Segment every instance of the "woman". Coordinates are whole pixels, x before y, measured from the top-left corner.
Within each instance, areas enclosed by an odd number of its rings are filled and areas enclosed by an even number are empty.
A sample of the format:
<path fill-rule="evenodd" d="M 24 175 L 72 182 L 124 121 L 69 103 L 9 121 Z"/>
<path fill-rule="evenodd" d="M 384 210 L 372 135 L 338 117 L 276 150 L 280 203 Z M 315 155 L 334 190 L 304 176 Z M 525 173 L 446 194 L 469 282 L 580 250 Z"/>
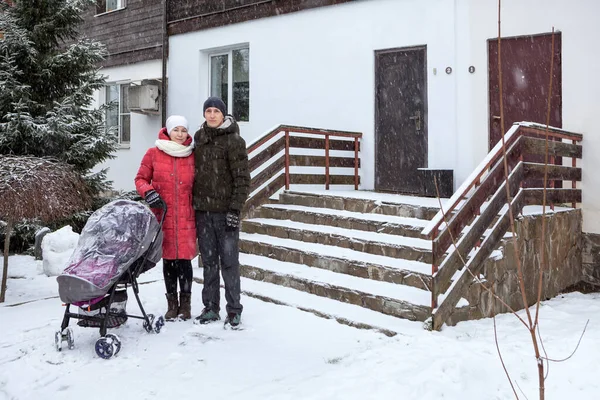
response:
<path fill-rule="evenodd" d="M 143 197 L 158 217 L 162 214 L 161 206 L 166 202 L 167 210 L 163 226 L 163 270 L 168 308 L 164 317 L 168 321 L 173 321 L 178 317 L 184 320 L 191 319 L 191 300 L 192 268 L 191 261 L 197 254 L 196 241 L 195 218 L 192 202 L 192 191 L 194 176 L 193 138 L 188 134 L 188 122 L 184 116 L 173 115 L 166 120 L 166 127 L 161 129 L 155 147 L 148 150 L 143 158 L 135 179 L 136 191 Z M 177 295 L 177 286 L 179 280 L 179 301 Z"/>

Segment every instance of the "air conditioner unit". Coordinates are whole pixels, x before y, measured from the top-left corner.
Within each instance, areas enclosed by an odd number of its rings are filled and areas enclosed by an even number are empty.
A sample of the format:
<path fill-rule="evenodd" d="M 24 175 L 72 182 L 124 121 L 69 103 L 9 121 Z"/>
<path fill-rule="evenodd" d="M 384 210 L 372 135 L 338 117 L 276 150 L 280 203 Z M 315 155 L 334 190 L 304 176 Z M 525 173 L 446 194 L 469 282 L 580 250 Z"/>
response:
<path fill-rule="evenodd" d="M 128 107 L 131 112 L 146 113 L 151 114 L 158 113 L 160 109 L 160 97 L 159 86 L 154 84 L 142 84 L 140 85 L 133 85 L 129 87 L 128 96 Z"/>

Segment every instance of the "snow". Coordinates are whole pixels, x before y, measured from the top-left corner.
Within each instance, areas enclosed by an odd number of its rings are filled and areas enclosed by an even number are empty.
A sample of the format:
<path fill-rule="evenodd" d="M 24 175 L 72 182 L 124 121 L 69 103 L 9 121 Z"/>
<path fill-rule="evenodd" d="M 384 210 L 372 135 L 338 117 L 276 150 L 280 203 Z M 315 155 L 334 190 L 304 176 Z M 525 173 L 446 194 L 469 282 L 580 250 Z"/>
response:
<path fill-rule="evenodd" d="M 499 361 L 494 341 L 492 319 L 464 322 L 455 327 L 445 327 L 441 333 L 422 330 L 420 323 L 398 320 L 397 329 L 402 333 L 391 338 L 371 330 L 360 330 L 289 307 L 271 304 L 244 295 L 244 331 L 223 330 L 219 323 L 203 326 L 192 325 L 191 321 L 168 323 L 160 334 L 145 334 L 139 321 L 130 319 L 124 326 L 113 330 L 122 340 L 122 351 L 111 360 L 102 360 L 95 355 L 93 345 L 98 336 L 97 329 L 84 329 L 72 324 L 75 336 L 75 349 L 58 352 L 53 347 L 53 335 L 60 325 L 63 309 L 58 298 L 44 299 L 57 291 L 56 280 L 42 274 L 40 262 L 28 256 L 11 256 L 7 304 L 0 306 L 0 321 L 5 321 L 0 339 L 0 399 L 27 399 L 50 398 L 73 399 L 129 398 L 228 399 L 234 397 L 248 399 L 382 399 L 448 400 L 514 399 Z M 540 321 L 545 347 L 550 357 L 557 359 L 568 356 L 575 347 L 587 320 L 600 314 L 600 294 L 571 293 L 543 303 Z M 596 377 L 597 355 L 600 350 L 600 324 L 592 318 L 580 346 L 572 358 L 562 363 L 552 363 L 546 385 L 546 399 L 574 398 L 580 400 L 595 400 L 600 386 Z M 536 398 L 537 369 L 528 333 L 512 314 L 497 317 L 499 346 L 512 378 L 528 398 Z M 159 265 L 142 277 L 151 283 L 140 286 L 140 294 L 148 312 L 164 312 L 164 289 Z M 193 312 L 197 314 L 201 307 L 200 285 L 194 285 Z M 256 286 L 268 284 L 243 280 L 243 289 L 257 290 Z M 137 307 L 131 292 L 127 310 L 136 313 Z M 295 301 L 303 303 L 308 295 L 303 293 Z M 275 291 L 293 291 L 279 286 Z M 25 298 L 31 302 L 15 306 Z M 195 275 L 201 275 L 201 269 L 195 268 Z M 341 304 L 339 310 L 353 306 Z"/>
<path fill-rule="evenodd" d="M 77 245 L 79 234 L 73 232 L 71 226 L 65 226 L 56 231 L 46 234 L 42 240 L 43 272 L 48 276 L 57 276 L 61 274 L 65 268 L 73 251 Z"/>
<path fill-rule="evenodd" d="M 337 273 L 325 269 L 306 267 L 308 266 L 286 262 L 282 262 L 259 256 L 241 253 L 240 256 L 240 263 L 255 266 L 260 268 L 266 270 L 284 275 L 286 274 L 327 285 L 339 286 L 351 289 L 355 291 L 411 302 L 411 303 L 428 307 L 431 305 L 431 292 L 410 286 L 391 283 L 358 277 L 350 275 Z"/>
<path fill-rule="evenodd" d="M 240 232 L 240 239 L 254 242 L 265 243 L 286 248 L 306 251 L 324 256 L 332 256 L 374 264 L 384 265 L 389 267 L 426 274 L 431 274 L 431 265 L 421 262 L 370 254 L 341 247 L 302 242 L 289 239 L 278 238 L 266 235 L 256 234 L 251 234 Z"/>
<path fill-rule="evenodd" d="M 423 239 L 408 237 L 397 235 L 378 233 L 375 237 L 373 232 L 353 229 L 348 229 L 329 226 L 325 225 L 309 224 L 297 222 L 289 220 L 281 220 L 262 218 L 247 219 L 248 222 L 253 222 L 265 225 L 289 228 L 298 230 L 323 233 L 325 234 L 341 236 L 368 241 L 378 242 L 387 244 L 405 246 L 431 250 L 431 241 Z"/>
<path fill-rule="evenodd" d="M 386 222 L 401 225 L 411 225 L 417 227 L 423 227 L 430 221 L 416 218 L 401 217 L 390 215 L 371 213 L 361 213 L 342 210 L 338 210 L 327 208 L 322 208 L 283 204 L 267 204 L 260 206 L 264 208 L 272 208 L 285 210 L 302 211 L 326 215 L 333 215 L 346 218 L 350 218 L 361 219 L 367 221 L 371 221 Z"/>
<path fill-rule="evenodd" d="M 383 193 L 359 190 L 339 190 L 333 191 L 324 189 L 323 185 L 321 185 L 320 189 L 304 190 L 296 192 L 290 189 L 289 193 L 309 193 L 325 197 L 332 196 L 332 192 L 337 196 L 347 198 L 364 199 L 378 201 L 391 204 L 404 204 L 427 207 L 439 208 L 439 203 L 437 198 L 429 198 L 414 196 L 389 193 Z M 448 199 L 442 198 L 441 200 L 443 206 Z"/>

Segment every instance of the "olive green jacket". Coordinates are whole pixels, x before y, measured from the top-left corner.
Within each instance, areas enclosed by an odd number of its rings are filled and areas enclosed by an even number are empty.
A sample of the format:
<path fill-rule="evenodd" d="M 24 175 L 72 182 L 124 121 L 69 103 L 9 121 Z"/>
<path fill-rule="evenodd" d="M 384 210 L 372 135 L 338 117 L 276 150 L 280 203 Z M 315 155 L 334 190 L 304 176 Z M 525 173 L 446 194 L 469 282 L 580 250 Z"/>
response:
<path fill-rule="evenodd" d="M 240 136 L 238 125 L 232 116 L 227 116 L 223 124 L 217 128 L 210 128 L 205 122 L 194 135 L 195 145 L 194 155 L 195 161 L 195 173 L 193 191 L 193 208 L 199 211 L 226 212 L 230 210 L 241 211 L 249 194 L 250 178 L 246 145 L 244 139 Z"/>

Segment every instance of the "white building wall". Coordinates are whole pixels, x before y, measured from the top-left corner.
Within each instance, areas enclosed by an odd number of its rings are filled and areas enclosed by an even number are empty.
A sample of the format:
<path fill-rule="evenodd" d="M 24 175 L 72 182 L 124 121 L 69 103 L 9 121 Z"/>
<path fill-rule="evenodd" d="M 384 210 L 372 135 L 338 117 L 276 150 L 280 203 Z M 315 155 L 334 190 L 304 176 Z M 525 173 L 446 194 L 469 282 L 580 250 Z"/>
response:
<path fill-rule="evenodd" d="M 497 36 L 497 0 L 371 0 L 358 1 L 170 37 L 168 112 L 186 115 L 193 130 L 202 122 L 202 103 L 208 95 L 208 53 L 215 49 L 247 43 L 250 49 L 250 122 L 240 124 L 242 135 L 250 142 L 277 124 L 288 124 L 363 132 L 361 189 L 372 189 L 374 185 L 374 81 L 374 51 L 427 44 L 429 167 L 454 169 L 455 188 L 462 183 L 488 151 L 488 99 L 487 40 Z M 598 0 L 503 0 L 503 36 L 515 36 L 550 32 L 553 26 L 562 33 L 563 128 L 584 134 L 583 188 L 584 194 L 584 231 L 600 233 L 600 184 L 592 178 L 600 160 L 593 155 L 600 151 L 600 136 L 594 118 L 600 109 L 600 81 L 595 75 L 600 64 L 600 25 L 596 21 L 600 11 Z M 475 73 L 468 73 L 469 66 L 475 66 Z M 448 75 L 444 71 L 447 66 L 454 70 Z"/>
<path fill-rule="evenodd" d="M 453 18 L 454 2 L 446 0 L 372 0 L 354 2 L 175 36 L 170 38 L 168 113 L 182 113 L 189 118 L 191 126 L 196 127 L 203 121 L 202 105 L 208 94 L 208 50 L 248 42 L 250 50 L 250 122 L 240 124 L 242 135 L 248 142 L 260 136 L 275 125 L 286 124 L 363 132 L 362 152 L 362 189 L 372 189 L 374 185 L 374 50 L 427 44 L 429 136 L 429 168 L 451 168 L 456 162 L 456 151 L 448 151 L 448 143 L 455 143 L 455 90 L 454 75 L 446 75 L 442 70 L 453 63 L 455 55 Z M 437 76 L 432 73 L 433 67 L 437 68 Z"/>
<path fill-rule="evenodd" d="M 552 32 L 552 27 L 562 32 L 562 117 L 564 129 L 583 134 L 583 180 L 581 186 L 583 190 L 584 232 L 600 233 L 600 183 L 597 172 L 600 167 L 600 137 L 600 125 L 597 117 L 600 110 L 600 80 L 598 76 L 600 69 L 600 25 L 597 20 L 600 15 L 600 2 L 596 0 L 579 0 L 575 1 L 553 0 L 502 0 L 502 36 L 517 36 Z M 467 124 L 466 138 L 473 137 L 473 147 L 471 153 L 478 163 L 487 151 L 488 119 L 488 103 L 487 72 L 464 77 L 458 83 L 461 89 L 466 86 L 472 90 L 461 94 L 462 106 L 457 118 Z M 487 70 L 487 39 L 497 37 L 497 1 L 463 0 L 469 3 L 470 24 L 463 25 L 470 31 L 462 33 L 461 47 L 466 46 L 461 54 L 460 61 L 473 63 L 482 72 Z"/>
<path fill-rule="evenodd" d="M 113 181 L 113 190 L 135 190 L 134 179 L 142 158 L 148 148 L 153 147 L 161 126 L 161 115 L 147 115 L 136 113 L 131 113 L 131 133 L 130 144 L 121 146 L 115 154 L 115 158 L 97 166 L 96 170 L 108 168 L 107 176 L 109 180 Z M 107 76 L 107 82 L 139 82 L 144 79 L 160 79 L 162 72 L 162 63 L 160 59 L 128 65 L 103 69 L 101 73 Z M 96 106 L 103 103 L 102 92 L 96 92 Z"/>

